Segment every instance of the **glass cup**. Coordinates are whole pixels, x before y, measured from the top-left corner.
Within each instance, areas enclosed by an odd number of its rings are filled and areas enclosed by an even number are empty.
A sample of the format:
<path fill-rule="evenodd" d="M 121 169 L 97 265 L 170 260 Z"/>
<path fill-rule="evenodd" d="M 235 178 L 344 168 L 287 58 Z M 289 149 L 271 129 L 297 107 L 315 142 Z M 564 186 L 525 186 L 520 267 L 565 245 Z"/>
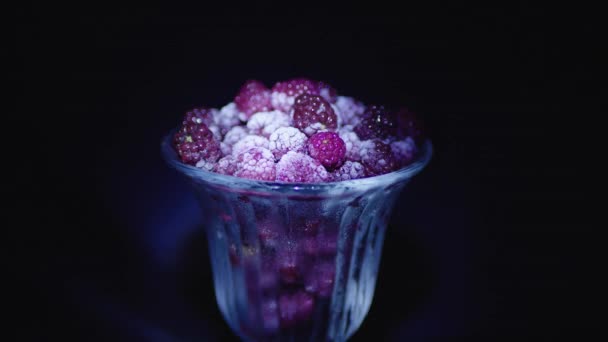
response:
<path fill-rule="evenodd" d="M 173 131 L 161 141 L 162 155 L 169 165 L 185 175 L 192 185 L 199 201 L 205 221 L 216 297 L 219 308 L 229 326 L 241 339 L 249 341 L 343 341 L 350 337 L 360 326 L 371 305 L 382 251 L 385 230 L 394 204 L 405 184 L 428 164 L 432 154 L 432 146 L 429 140 L 420 146 L 417 158 L 413 163 L 395 172 L 368 178 L 330 183 L 302 184 L 254 181 L 210 172 L 182 163 L 172 146 Z"/>

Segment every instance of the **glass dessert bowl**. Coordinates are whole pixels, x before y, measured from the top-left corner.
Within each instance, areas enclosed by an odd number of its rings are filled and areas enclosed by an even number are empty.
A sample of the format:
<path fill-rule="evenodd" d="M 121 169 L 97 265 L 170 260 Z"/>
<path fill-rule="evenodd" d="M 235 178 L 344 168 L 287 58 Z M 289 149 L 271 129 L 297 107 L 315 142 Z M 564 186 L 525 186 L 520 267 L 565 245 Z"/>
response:
<path fill-rule="evenodd" d="M 325 147 L 330 146 L 334 137 L 326 134 L 315 140 L 315 132 L 305 131 L 316 125 L 299 127 L 308 137 L 308 154 L 319 160 L 316 164 L 323 178 L 325 168 L 334 171 L 324 182 L 316 182 L 305 174 L 315 168 L 302 167 L 300 158 L 289 171 L 288 176 L 282 178 L 280 163 L 300 153 L 283 151 L 275 158 L 255 141 L 249 148 L 251 154 L 244 158 L 242 151 L 235 154 L 238 144 L 233 145 L 231 153 L 244 165 L 236 166 L 229 172 L 211 147 L 200 154 L 213 157 L 193 161 L 190 144 L 182 149 L 178 142 L 191 143 L 193 138 L 188 135 L 183 140 L 185 128 L 172 131 L 162 140 L 161 151 L 166 162 L 186 177 L 192 185 L 199 201 L 206 226 L 217 303 L 227 323 L 238 336 L 248 341 L 344 341 L 358 329 L 367 313 L 372 301 L 385 232 L 394 204 L 405 185 L 428 164 L 432 154 L 432 144 L 426 139 L 417 143 L 416 152 L 406 165 L 390 172 L 362 177 L 336 176 L 345 159 L 345 151 L 340 151 L 338 159 L 334 150 Z M 208 132 L 202 135 L 201 141 L 212 141 L 213 137 Z M 314 141 L 320 141 L 320 149 L 309 145 Z M 188 113 L 183 128 L 194 117 Z M 256 133 L 264 137 L 264 127 Z M 276 116 L 267 122 L 280 122 Z M 247 165 L 264 166 L 252 169 Z M 223 165 L 222 172 L 218 172 L 219 165 Z M 295 121 L 293 111 L 290 118 Z"/>

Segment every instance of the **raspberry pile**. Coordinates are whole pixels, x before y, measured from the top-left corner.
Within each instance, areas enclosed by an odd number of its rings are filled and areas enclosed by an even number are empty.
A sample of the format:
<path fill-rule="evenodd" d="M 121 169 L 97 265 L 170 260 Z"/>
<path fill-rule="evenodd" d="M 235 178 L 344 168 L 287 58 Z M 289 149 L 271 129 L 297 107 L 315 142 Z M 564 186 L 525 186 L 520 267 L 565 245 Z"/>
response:
<path fill-rule="evenodd" d="M 423 126 L 419 118 L 404 107 L 394 110 L 381 105 L 366 105 L 355 98 L 339 95 L 329 83 L 302 78 L 279 81 L 271 89 L 258 80 L 248 80 L 241 86 L 233 101 L 220 108 L 195 108 L 185 114 L 182 123 L 173 140 L 175 149 L 182 162 L 213 172 L 260 181 L 310 183 L 334 182 L 375 176 L 395 171 L 412 163 L 424 137 Z"/>

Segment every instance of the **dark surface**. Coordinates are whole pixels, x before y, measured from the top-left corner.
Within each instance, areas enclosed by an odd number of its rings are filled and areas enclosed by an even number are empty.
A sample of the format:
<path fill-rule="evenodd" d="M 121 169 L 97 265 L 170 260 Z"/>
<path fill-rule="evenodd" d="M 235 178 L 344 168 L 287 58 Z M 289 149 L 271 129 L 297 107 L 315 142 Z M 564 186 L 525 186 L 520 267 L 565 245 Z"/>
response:
<path fill-rule="evenodd" d="M 404 341 L 451 340 L 511 340 L 581 334 L 573 304 L 571 272 L 577 247 L 571 231 L 581 234 L 588 228 L 576 213 L 586 195 L 576 183 L 574 156 L 580 157 L 576 121 L 596 110 L 591 101 L 599 92 L 591 86 L 595 45 L 590 36 L 596 22 L 590 17 L 568 12 L 568 25 L 540 9 L 527 6 L 452 8 L 417 5 L 400 10 L 353 9 L 273 8 L 281 16 L 261 21 L 265 8 L 199 9 L 137 8 L 62 8 L 55 5 L 25 7 L 17 11 L 15 63 L 12 67 L 19 111 L 9 119 L 16 137 L 10 139 L 17 159 L 15 191 L 9 186 L 9 212 L 18 213 L 17 250 L 8 269 L 24 294 L 17 303 L 21 340 L 148 341 L 236 340 L 217 310 L 202 225 L 192 194 L 183 180 L 159 159 L 160 137 L 177 124 L 183 112 L 193 106 L 218 106 L 229 102 L 244 79 L 257 78 L 269 85 L 280 79 L 302 76 L 327 80 L 341 92 L 368 102 L 403 103 L 426 118 L 436 150 L 431 165 L 404 190 L 388 232 L 373 307 L 353 341 L 384 340 Z"/>

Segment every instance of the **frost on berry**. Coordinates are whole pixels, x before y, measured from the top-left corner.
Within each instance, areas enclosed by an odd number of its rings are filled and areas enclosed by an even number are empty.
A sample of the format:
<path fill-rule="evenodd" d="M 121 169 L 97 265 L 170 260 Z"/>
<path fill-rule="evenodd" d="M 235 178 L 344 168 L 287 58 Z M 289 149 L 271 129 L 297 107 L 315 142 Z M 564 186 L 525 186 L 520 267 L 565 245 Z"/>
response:
<path fill-rule="evenodd" d="M 281 82 L 278 82 L 273 86 L 271 94 L 271 104 L 276 109 L 288 113 L 293 105 L 296 97 L 303 94 L 310 94 L 319 95 L 318 83 L 308 79 L 302 78 L 297 78 Z"/>
<path fill-rule="evenodd" d="M 321 96 L 308 94 L 303 94 L 296 98 L 291 111 L 294 127 L 298 128 L 309 136 L 321 131 L 332 130 L 337 129 L 338 125 L 337 117 L 331 105 L 324 99 Z"/>
<path fill-rule="evenodd" d="M 199 160 L 195 165 L 198 169 L 199 168 L 203 169 L 207 171 L 212 171 L 215 169 L 216 163 L 214 163 L 214 162 L 202 159 L 203 160 Z"/>
<path fill-rule="evenodd" d="M 264 111 L 269 111 L 273 109 L 270 100 L 270 91 L 262 82 L 254 80 L 248 80 L 243 85 L 235 97 L 234 102 L 240 112 L 239 117 L 241 120 L 245 121 L 252 115 L 257 112 Z"/>
<path fill-rule="evenodd" d="M 274 155 L 276 160 L 279 160 L 286 153 L 290 151 L 305 153 L 306 149 L 307 136 L 299 130 L 293 127 L 281 127 L 274 131 L 269 138 L 269 149 Z"/>
<path fill-rule="evenodd" d="M 255 147 L 259 147 L 268 148 L 269 146 L 269 140 L 264 137 L 256 135 L 248 135 L 243 138 L 233 145 L 232 150 L 232 155 L 236 157 L 241 153 L 251 148 Z"/>
<path fill-rule="evenodd" d="M 414 139 L 410 137 L 408 137 L 403 140 L 392 142 L 390 145 L 392 152 L 400 167 L 408 165 L 413 161 L 416 151 L 416 145 Z"/>
<path fill-rule="evenodd" d="M 215 166 L 215 167 L 214 171 L 221 174 L 230 175 L 234 175 L 237 169 L 237 162 L 235 158 L 231 155 L 226 155 L 226 156 L 220 159 Z"/>
<path fill-rule="evenodd" d="M 366 175 L 370 176 L 380 175 L 394 171 L 399 167 L 398 163 L 393 154 L 390 146 L 377 139 L 371 140 L 363 141 L 360 146 L 361 163 L 365 166 Z"/>
<path fill-rule="evenodd" d="M 247 127 L 252 135 L 253 134 L 264 136 L 268 137 L 277 129 L 281 127 L 288 127 L 290 124 L 290 119 L 288 115 L 280 111 L 276 110 L 275 111 L 265 112 L 260 112 L 256 113 L 250 117 L 247 123 Z"/>
<path fill-rule="evenodd" d="M 213 124 L 212 124 L 208 126 L 209 130 L 213 133 L 214 138 L 218 141 L 222 141 L 222 134 L 220 129 L 217 125 Z"/>
<path fill-rule="evenodd" d="M 338 113 L 342 121 L 342 125 L 351 125 L 356 126 L 359 122 L 361 117 L 365 111 L 365 106 L 360 102 L 351 97 L 338 96 L 335 104 L 338 109 L 339 109 Z"/>
<path fill-rule="evenodd" d="M 246 150 L 239 154 L 237 158 L 237 169 L 234 176 L 263 181 L 274 181 L 276 176 L 274 157 L 272 153 L 268 149 L 260 147 L 254 147 Z"/>
<path fill-rule="evenodd" d="M 191 121 L 184 121 L 186 122 L 174 136 L 173 143 L 176 151 L 181 160 L 186 164 L 195 165 L 202 160 L 211 162 L 215 162 L 220 157 L 221 153 L 219 146 L 219 142 L 215 139 L 212 132 L 208 129 L 206 125 L 202 123 L 198 124 Z"/>
<path fill-rule="evenodd" d="M 240 124 L 239 116 L 240 112 L 234 102 L 231 102 L 220 109 L 219 111 L 215 112 L 214 118 L 214 124 L 220 128 L 222 135 L 226 134 L 230 129 Z"/>
<path fill-rule="evenodd" d="M 335 89 L 329 84 L 323 81 L 319 81 L 317 86 L 319 91 L 319 95 L 320 95 L 329 102 L 333 104 L 334 103 L 336 103 L 337 99 L 337 93 Z"/>
<path fill-rule="evenodd" d="M 332 173 L 333 179 L 335 181 L 342 181 L 363 178 L 366 176 L 364 166 L 360 163 L 347 160 L 343 165 Z"/>
<path fill-rule="evenodd" d="M 307 143 L 307 149 L 310 156 L 321 163 L 325 167 L 330 170 L 332 170 L 342 165 L 345 160 L 346 147 L 344 142 L 336 132 L 319 132 L 310 137 Z"/>
<path fill-rule="evenodd" d="M 276 180 L 281 182 L 302 183 L 318 183 L 330 181 L 330 175 L 323 166 L 317 161 L 305 154 L 297 152 L 289 151 L 282 157 L 276 165 Z"/>
<path fill-rule="evenodd" d="M 223 140 L 220 145 L 221 150 L 224 155 L 228 155 L 232 153 L 232 149 L 234 144 L 235 144 L 246 136 L 248 135 L 248 133 L 244 126 L 235 126 L 228 131 L 225 135 Z"/>
<path fill-rule="evenodd" d="M 346 159 L 353 161 L 360 161 L 361 158 L 359 153 L 361 141 L 357 135 L 353 130 L 353 126 L 349 125 L 340 128 L 338 132 L 339 136 L 344 141 L 346 149 Z"/>

